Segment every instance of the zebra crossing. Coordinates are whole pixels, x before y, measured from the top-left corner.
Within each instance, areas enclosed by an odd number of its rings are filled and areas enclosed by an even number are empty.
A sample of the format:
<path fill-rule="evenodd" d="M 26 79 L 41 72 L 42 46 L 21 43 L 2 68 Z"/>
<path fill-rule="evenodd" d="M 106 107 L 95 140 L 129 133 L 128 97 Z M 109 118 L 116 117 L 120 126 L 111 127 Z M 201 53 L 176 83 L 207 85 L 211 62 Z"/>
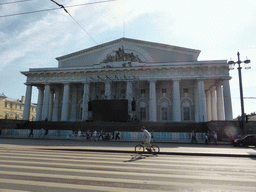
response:
<path fill-rule="evenodd" d="M 0 191 L 39 191 L 55 191 L 53 192 L 64 191 L 137 191 L 141 192 L 148 191 L 230 191 L 256 191 L 256 165 L 255 160 L 248 158 L 231 158 L 209 157 L 168 156 L 160 155 L 158 157 L 151 155 L 104 153 L 96 152 L 51 150 L 31 148 L 8 148 L 0 147 Z"/>

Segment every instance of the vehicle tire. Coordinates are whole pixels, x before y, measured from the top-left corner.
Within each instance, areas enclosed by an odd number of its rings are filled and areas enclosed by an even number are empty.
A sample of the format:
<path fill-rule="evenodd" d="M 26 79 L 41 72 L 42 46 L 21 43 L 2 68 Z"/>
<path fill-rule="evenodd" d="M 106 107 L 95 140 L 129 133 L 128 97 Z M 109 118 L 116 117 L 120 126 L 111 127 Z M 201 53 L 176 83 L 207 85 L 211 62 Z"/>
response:
<path fill-rule="evenodd" d="M 153 145 L 151 146 L 152 150 L 153 151 L 151 152 L 156 154 L 160 152 L 160 150 L 158 146 L 157 145 Z"/>
<path fill-rule="evenodd" d="M 144 146 L 140 144 L 139 144 L 135 146 L 135 152 L 138 153 L 143 153 L 144 151 Z"/>
<path fill-rule="evenodd" d="M 238 144 L 240 145 L 238 146 L 243 147 L 243 143 L 242 142 Z"/>

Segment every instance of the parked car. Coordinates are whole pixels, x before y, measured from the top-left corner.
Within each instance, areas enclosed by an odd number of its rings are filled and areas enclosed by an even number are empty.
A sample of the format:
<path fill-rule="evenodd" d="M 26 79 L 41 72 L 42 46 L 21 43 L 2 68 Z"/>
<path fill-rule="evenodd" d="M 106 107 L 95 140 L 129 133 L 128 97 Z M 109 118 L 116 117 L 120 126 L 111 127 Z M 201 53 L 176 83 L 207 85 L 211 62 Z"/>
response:
<path fill-rule="evenodd" d="M 239 139 L 234 139 L 233 141 L 233 145 L 236 146 L 247 146 L 252 145 L 256 146 L 256 135 L 254 134 L 248 134 L 250 135 L 245 135 L 245 136 Z"/>

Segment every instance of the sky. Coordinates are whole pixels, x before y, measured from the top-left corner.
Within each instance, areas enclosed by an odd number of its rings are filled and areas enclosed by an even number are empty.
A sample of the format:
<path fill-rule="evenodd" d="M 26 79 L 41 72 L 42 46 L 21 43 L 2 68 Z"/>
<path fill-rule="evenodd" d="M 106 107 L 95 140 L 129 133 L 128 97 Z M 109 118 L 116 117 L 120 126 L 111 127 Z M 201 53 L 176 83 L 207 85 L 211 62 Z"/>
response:
<path fill-rule="evenodd" d="M 256 0 L 145 0 L 115 0 L 107 2 L 109 0 L 55 0 L 60 4 L 64 5 L 76 22 L 62 9 L 18 15 L 13 14 L 58 8 L 51 0 L 0 0 L 0 93 L 4 93 L 8 98 L 19 99 L 26 93 L 26 77 L 19 72 L 27 71 L 31 68 L 40 68 L 57 67 L 59 62 L 54 58 L 98 45 L 124 37 L 129 38 L 201 50 L 198 60 L 232 60 L 237 61 L 237 52 L 240 52 L 241 61 L 251 59 L 251 69 L 245 69 L 242 63 L 242 77 L 244 97 L 256 97 Z M 237 65 L 230 73 L 231 78 L 230 83 L 234 118 L 241 114 L 240 96 Z M 249 114 L 256 111 L 256 99 L 244 99 L 245 113 Z M 32 102 L 37 103 L 38 94 L 37 88 L 33 86 Z M 88 5 L 68 7 L 73 5 L 86 4 Z"/>

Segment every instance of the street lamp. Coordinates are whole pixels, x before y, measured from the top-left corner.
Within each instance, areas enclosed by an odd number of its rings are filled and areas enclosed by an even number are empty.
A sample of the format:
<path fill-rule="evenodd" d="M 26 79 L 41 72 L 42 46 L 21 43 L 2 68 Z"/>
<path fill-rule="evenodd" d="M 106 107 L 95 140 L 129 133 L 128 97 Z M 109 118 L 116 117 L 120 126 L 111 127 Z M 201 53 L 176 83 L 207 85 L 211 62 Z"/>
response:
<path fill-rule="evenodd" d="M 241 122 L 240 128 L 243 129 L 244 129 L 245 120 L 244 113 L 244 104 L 243 95 L 242 80 L 242 76 L 241 71 L 242 67 L 239 65 L 242 63 L 249 64 L 250 62 L 250 60 L 246 59 L 245 61 L 241 61 L 240 58 L 240 54 L 238 51 L 237 55 L 238 57 L 238 61 L 236 62 L 232 61 L 232 60 L 228 62 L 228 64 L 233 65 L 238 64 L 238 69 L 237 67 L 238 71 L 239 79 L 240 95 L 241 109 L 241 119 L 242 117 L 240 124 Z M 244 67 L 247 68 L 249 67 Z M 245 133 L 245 130 L 244 131 Z"/>

